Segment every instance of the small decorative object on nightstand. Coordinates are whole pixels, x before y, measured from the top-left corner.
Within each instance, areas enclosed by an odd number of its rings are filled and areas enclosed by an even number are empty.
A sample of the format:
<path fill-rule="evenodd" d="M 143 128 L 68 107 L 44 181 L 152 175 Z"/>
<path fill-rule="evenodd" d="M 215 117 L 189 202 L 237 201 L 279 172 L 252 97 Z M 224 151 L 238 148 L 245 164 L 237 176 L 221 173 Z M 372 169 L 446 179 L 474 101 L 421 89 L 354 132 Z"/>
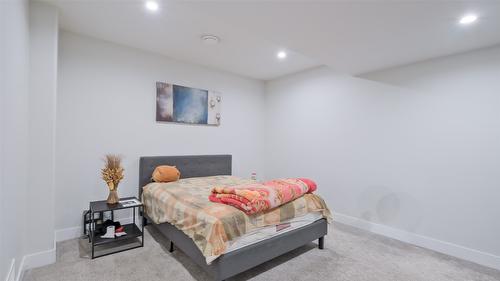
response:
<path fill-rule="evenodd" d="M 89 202 L 89 216 L 84 216 L 90 218 L 88 237 L 91 244 L 91 259 L 95 258 L 144 246 L 144 224 L 141 223 L 140 227 L 136 224 L 136 214 L 142 218 L 143 205 L 136 197 L 129 197 L 128 198 L 124 198 L 116 204 L 112 205 L 109 205 L 106 200 Z M 95 214 L 99 214 L 99 218 L 104 218 L 104 212 L 111 212 L 111 217 L 110 224 L 118 225 L 120 230 L 116 233 L 113 231 L 114 238 L 109 238 L 110 234 L 103 236 L 104 233 L 99 233 L 97 227 L 97 223 Z M 132 244 L 133 246 L 124 249 L 120 243 L 121 247 L 115 251 L 109 248 L 106 249 L 106 253 L 95 256 L 95 248 L 102 245 L 108 245 L 114 243 L 135 239 L 140 237 L 140 244 L 136 243 Z M 133 209 L 132 223 L 120 225 L 119 223 L 113 222 L 114 218 L 114 211 L 124 209 Z M 137 222 L 143 222 L 139 218 Z M 126 233 L 124 234 L 118 235 L 118 233 Z M 106 222 L 103 223 L 105 226 Z"/>
<path fill-rule="evenodd" d="M 121 165 L 121 157 L 117 155 L 113 155 L 109 154 L 110 155 L 106 155 L 105 162 L 105 167 L 101 170 L 102 175 L 102 179 L 105 181 L 108 186 L 109 190 L 109 194 L 107 200 L 107 204 L 115 204 L 119 202 L 119 197 L 117 192 L 118 184 L 124 177 L 123 173 L 124 169 Z"/>

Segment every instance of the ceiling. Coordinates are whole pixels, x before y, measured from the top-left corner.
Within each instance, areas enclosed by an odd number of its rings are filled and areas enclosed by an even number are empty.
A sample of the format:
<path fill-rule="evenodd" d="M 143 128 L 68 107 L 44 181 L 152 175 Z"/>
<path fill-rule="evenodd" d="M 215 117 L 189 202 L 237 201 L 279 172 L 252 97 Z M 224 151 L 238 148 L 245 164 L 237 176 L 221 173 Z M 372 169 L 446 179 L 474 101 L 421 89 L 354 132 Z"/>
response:
<path fill-rule="evenodd" d="M 338 72 L 355 75 L 391 67 L 495 45 L 500 43 L 500 1 L 429 1 L 382 1 L 378 0 L 352 1 L 235 1 L 160 1 L 160 10 L 154 13 L 144 10 L 144 1 L 137 0 L 125 1 L 89 1 L 45 0 L 60 8 L 60 25 L 63 29 L 165 55 L 177 59 L 215 68 L 262 80 L 267 80 L 320 65 L 327 65 Z M 480 20 L 469 26 L 462 26 L 457 23 L 460 16 L 470 12 L 478 13 Z M 204 45 L 200 39 L 202 34 L 214 34 L 222 38 L 218 45 Z M 277 60 L 276 53 L 281 50 L 286 50 L 289 56 L 284 60 Z"/>

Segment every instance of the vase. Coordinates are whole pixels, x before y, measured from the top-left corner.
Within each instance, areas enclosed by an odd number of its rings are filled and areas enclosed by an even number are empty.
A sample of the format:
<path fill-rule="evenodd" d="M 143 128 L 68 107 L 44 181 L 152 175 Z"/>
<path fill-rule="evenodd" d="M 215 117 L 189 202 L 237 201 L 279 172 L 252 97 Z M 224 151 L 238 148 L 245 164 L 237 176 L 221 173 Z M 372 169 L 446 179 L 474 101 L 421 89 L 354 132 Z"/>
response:
<path fill-rule="evenodd" d="M 119 197 L 116 189 L 114 190 L 110 190 L 109 193 L 107 200 L 107 203 L 110 204 L 117 204 L 119 201 Z"/>

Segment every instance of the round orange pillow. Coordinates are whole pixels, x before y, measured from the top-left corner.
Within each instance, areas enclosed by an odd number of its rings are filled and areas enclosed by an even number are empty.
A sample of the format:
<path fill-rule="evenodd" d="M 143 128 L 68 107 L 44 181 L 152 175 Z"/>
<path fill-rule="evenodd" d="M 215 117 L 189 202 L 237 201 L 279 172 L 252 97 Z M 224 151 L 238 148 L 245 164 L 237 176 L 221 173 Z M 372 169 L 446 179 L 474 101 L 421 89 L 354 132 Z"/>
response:
<path fill-rule="evenodd" d="M 157 166 L 154 171 L 152 175 L 152 177 L 153 181 L 158 182 L 168 182 L 177 181 L 180 177 L 180 171 L 175 167 L 177 166 L 171 166 L 164 165 L 160 166 Z"/>

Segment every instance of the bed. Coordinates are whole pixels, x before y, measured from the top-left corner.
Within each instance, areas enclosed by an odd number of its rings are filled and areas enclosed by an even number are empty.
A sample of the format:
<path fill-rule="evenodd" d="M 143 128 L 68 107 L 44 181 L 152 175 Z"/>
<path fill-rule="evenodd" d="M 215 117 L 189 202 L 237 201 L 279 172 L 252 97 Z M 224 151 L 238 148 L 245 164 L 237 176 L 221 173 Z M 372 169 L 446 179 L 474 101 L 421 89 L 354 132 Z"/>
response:
<path fill-rule="evenodd" d="M 153 227 L 170 241 L 168 247 L 172 252 L 176 248 L 181 250 L 203 269 L 213 276 L 214 280 L 222 280 L 231 277 L 297 248 L 317 239 L 319 248 L 324 249 L 324 237 L 327 233 L 327 221 L 323 217 L 312 222 L 257 242 L 245 245 L 223 254 L 209 263 L 191 237 L 168 222 L 158 223 L 152 223 L 154 219 L 146 213 L 144 217 L 144 223 Z M 164 156 L 140 157 L 139 186 L 139 198 L 142 198 L 143 187 L 151 183 L 151 176 L 154 169 L 160 165 L 174 165 L 180 170 L 182 179 L 227 175 L 232 175 L 232 155 L 203 155 L 201 156 Z"/>

